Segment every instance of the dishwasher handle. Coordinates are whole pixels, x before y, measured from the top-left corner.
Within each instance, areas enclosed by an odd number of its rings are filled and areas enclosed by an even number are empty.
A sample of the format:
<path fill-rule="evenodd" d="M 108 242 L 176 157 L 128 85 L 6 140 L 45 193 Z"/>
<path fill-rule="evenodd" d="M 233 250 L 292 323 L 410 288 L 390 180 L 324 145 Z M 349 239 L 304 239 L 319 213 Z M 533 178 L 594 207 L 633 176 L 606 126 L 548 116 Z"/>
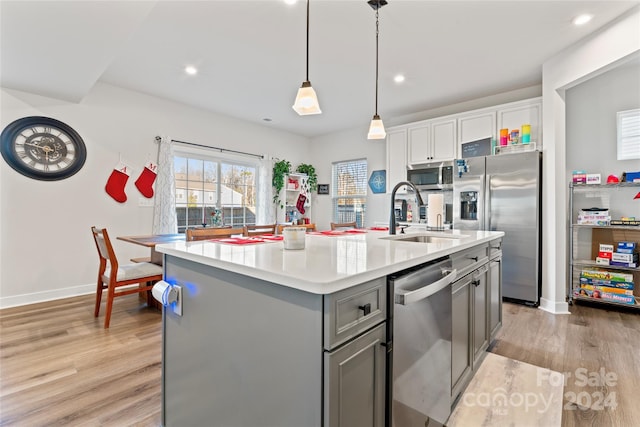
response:
<path fill-rule="evenodd" d="M 448 271 L 446 275 L 442 279 L 424 286 L 415 290 L 408 291 L 401 289 L 395 290 L 394 300 L 396 304 L 407 305 L 426 298 L 436 293 L 450 285 L 457 277 L 457 270 L 453 269 Z"/>

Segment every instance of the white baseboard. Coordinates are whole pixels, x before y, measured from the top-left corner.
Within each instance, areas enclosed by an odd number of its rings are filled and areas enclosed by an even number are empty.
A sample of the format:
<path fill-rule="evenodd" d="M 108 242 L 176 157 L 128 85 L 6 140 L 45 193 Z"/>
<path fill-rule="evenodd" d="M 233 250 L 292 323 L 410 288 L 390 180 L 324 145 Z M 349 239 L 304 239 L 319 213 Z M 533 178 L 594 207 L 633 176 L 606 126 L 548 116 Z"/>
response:
<path fill-rule="evenodd" d="M 47 291 L 4 297 L 0 297 L 0 309 L 25 305 L 42 302 L 71 297 L 95 293 L 96 289 L 96 283 Z"/>
<path fill-rule="evenodd" d="M 568 307 L 568 302 L 558 302 L 542 298 L 541 297 L 540 301 L 539 308 L 545 311 L 555 314 L 570 314 Z"/>

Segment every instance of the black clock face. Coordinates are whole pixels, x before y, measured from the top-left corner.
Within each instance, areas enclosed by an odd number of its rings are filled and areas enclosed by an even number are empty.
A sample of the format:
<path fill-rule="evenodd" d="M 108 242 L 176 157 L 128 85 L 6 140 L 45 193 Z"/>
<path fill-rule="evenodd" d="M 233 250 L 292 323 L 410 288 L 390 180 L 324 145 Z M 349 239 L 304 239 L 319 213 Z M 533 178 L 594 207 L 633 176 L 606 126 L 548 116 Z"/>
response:
<path fill-rule="evenodd" d="M 80 135 L 73 129 L 64 123 L 52 118 L 32 116 L 19 119 L 11 123 L 1 132 L 1 153 L 6 162 L 14 169 L 20 173 L 31 178 L 42 180 L 60 180 L 71 176 L 78 172 L 84 164 L 86 159 L 86 147 Z"/>

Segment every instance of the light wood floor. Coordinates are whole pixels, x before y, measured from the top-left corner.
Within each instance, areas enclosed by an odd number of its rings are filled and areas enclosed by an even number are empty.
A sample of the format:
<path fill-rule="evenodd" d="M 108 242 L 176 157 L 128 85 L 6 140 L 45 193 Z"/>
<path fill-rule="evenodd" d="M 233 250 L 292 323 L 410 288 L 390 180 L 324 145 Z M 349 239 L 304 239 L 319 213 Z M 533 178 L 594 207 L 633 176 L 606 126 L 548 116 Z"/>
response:
<path fill-rule="evenodd" d="M 617 311 L 577 304 L 570 307 L 571 315 L 553 315 L 538 309 L 512 304 L 503 304 L 503 327 L 497 336 L 491 351 L 500 355 L 562 373 L 566 375 L 562 420 L 562 427 L 579 426 L 606 426 L 627 427 L 640 426 L 640 315 L 638 311 L 621 310 Z M 605 375 L 604 379 L 597 378 L 603 368 Z M 617 402 L 617 406 L 613 410 L 612 405 Z"/>
<path fill-rule="evenodd" d="M 159 426 L 161 405 L 161 315 L 138 301 L 137 294 L 116 299 L 110 330 L 102 329 L 103 316 L 95 320 L 92 313 L 93 296 L 85 296 L 15 308 L 0 310 L 0 426 Z M 504 303 L 504 324 L 491 351 L 503 356 L 571 375 L 565 386 L 565 397 L 571 397 L 571 391 L 585 405 L 587 392 L 594 407 L 597 391 L 609 396 L 615 391 L 618 405 L 616 409 L 594 410 L 568 403 L 563 413 L 563 426 L 640 426 L 640 314 L 612 311 L 580 305 L 571 307 L 572 315 L 552 315 L 538 309 Z M 614 386 L 581 386 L 574 374 L 581 367 L 588 373 L 603 369 L 618 376 Z"/>

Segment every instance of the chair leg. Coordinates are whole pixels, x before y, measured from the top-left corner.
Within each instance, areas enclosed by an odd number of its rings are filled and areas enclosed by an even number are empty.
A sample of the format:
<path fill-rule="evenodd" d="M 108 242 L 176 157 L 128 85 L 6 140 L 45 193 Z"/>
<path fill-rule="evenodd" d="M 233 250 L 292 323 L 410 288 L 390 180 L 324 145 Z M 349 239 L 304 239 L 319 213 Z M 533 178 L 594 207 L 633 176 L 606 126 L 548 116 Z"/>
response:
<path fill-rule="evenodd" d="M 100 308 L 102 295 L 103 291 L 103 284 L 100 277 L 98 279 L 97 285 L 96 296 L 96 300 L 94 313 L 94 317 L 98 317 L 99 315 Z"/>
<path fill-rule="evenodd" d="M 105 329 L 109 328 L 110 320 L 113 304 L 115 289 L 112 285 L 108 287 L 107 300 L 105 316 L 105 322 L 104 327 Z"/>

